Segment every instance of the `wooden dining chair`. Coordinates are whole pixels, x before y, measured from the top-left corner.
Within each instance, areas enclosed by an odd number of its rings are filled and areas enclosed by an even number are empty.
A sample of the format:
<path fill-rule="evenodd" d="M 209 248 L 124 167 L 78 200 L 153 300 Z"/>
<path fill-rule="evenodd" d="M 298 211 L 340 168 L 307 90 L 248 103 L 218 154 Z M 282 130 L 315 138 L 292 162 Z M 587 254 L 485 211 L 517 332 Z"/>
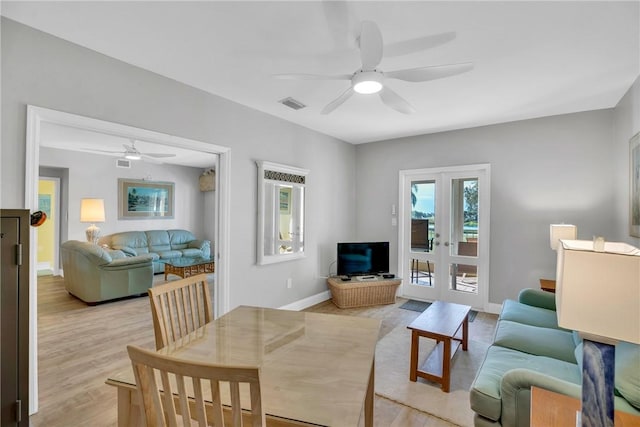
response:
<path fill-rule="evenodd" d="M 216 365 L 179 359 L 134 346 L 128 345 L 127 349 L 134 371 L 140 404 L 146 427 L 183 426 L 192 426 L 191 420 L 196 420 L 199 427 L 208 426 L 222 427 L 227 426 L 241 427 L 246 424 L 255 427 L 266 426 L 265 417 L 263 412 L 260 385 L 260 368 L 251 366 L 238 366 Z M 247 383 L 249 388 L 250 411 L 241 409 L 240 383 Z M 230 407 L 221 403 L 221 395 L 228 382 L 230 397 Z"/>
<path fill-rule="evenodd" d="M 199 328 L 213 319 L 212 304 L 206 274 L 200 274 L 153 287 L 148 290 L 154 327 L 156 348 L 160 349 Z"/>

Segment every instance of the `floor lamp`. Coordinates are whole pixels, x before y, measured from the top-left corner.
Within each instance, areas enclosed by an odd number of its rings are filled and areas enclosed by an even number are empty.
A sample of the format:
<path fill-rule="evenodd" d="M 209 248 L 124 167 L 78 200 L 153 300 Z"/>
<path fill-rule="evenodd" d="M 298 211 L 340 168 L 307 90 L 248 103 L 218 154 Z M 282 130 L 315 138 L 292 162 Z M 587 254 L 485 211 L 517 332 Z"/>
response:
<path fill-rule="evenodd" d="M 615 345 L 619 340 L 640 344 L 640 312 L 637 305 L 640 300 L 640 250 L 624 243 L 561 240 L 558 246 L 556 292 L 557 313 L 559 326 L 580 332 L 583 342 L 582 403 L 579 425 L 593 427 L 614 427 L 614 379 Z"/>

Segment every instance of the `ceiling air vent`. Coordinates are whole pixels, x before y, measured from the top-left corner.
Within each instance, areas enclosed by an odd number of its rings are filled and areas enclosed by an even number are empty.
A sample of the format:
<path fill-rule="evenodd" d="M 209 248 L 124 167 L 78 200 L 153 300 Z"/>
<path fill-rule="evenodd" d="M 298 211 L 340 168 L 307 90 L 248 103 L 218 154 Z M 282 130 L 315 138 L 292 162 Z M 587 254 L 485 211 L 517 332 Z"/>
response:
<path fill-rule="evenodd" d="M 290 108 L 295 110 L 299 110 L 306 107 L 306 105 L 290 97 L 285 98 L 279 101 L 278 102 Z"/>
<path fill-rule="evenodd" d="M 116 162 L 116 167 L 121 168 L 131 168 L 131 161 L 127 159 L 117 159 Z"/>

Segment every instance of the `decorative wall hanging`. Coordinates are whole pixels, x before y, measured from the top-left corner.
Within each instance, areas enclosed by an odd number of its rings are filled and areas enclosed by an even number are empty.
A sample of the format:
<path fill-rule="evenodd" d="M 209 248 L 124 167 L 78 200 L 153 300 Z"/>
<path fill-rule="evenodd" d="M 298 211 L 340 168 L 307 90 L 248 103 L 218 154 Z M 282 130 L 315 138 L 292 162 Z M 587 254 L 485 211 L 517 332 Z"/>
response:
<path fill-rule="evenodd" d="M 174 183 L 170 182 L 157 182 L 142 180 L 135 180 L 120 178 L 118 181 L 118 219 L 169 219 L 174 218 Z"/>

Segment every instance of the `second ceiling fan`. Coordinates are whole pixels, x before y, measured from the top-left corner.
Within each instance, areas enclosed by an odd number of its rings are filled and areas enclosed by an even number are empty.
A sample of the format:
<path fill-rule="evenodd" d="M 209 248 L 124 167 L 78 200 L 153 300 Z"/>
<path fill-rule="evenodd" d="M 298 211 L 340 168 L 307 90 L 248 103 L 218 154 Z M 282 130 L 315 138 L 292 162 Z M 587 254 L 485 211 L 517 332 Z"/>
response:
<path fill-rule="evenodd" d="M 286 79 L 321 80 L 348 80 L 352 83 L 349 88 L 322 109 L 320 114 L 328 114 L 340 106 L 355 93 L 364 94 L 371 94 L 378 93 L 383 103 L 401 113 L 410 114 L 416 111 L 411 104 L 386 85 L 386 79 L 397 79 L 410 82 L 422 82 L 455 75 L 469 71 L 474 68 L 472 63 L 464 63 L 424 67 L 384 72 L 376 68 L 381 62 L 383 55 L 383 42 L 382 35 L 377 25 L 370 21 L 362 21 L 359 39 L 359 44 L 362 67 L 351 74 L 331 75 L 299 74 L 280 74 L 275 77 Z"/>
<path fill-rule="evenodd" d="M 114 155 L 120 155 L 124 158 L 130 160 L 136 160 L 147 159 L 153 161 L 159 162 L 158 159 L 163 158 L 175 157 L 175 154 L 165 153 L 161 153 L 141 152 L 136 148 L 135 144 L 136 140 L 131 140 L 131 145 L 123 144 L 124 150 L 117 151 L 113 151 L 96 149 L 90 150 L 92 151 L 106 153 Z"/>

